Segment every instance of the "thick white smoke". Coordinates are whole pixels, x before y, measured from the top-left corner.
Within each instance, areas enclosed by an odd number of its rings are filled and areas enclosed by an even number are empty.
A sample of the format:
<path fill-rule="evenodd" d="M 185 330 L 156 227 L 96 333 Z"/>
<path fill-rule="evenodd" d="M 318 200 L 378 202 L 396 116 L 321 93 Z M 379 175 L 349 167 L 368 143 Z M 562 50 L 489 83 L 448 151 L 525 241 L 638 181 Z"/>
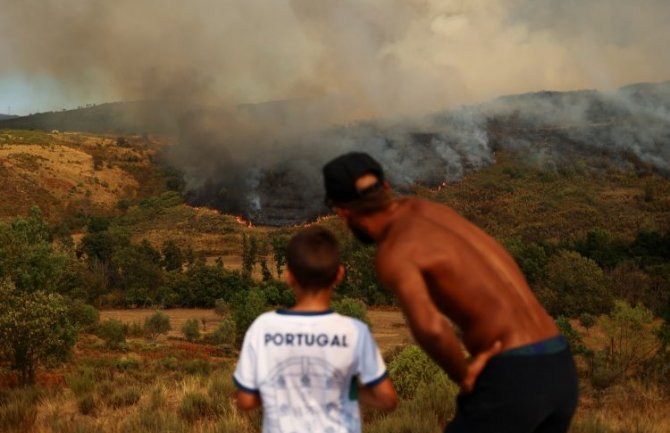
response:
<path fill-rule="evenodd" d="M 501 95 L 543 90 L 612 89 L 633 82 L 667 80 L 670 76 L 670 25 L 670 3 L 666 0 L 561 0 L 270 0 L 0 0 L 0 76 L 44 79 L 57 87 L 57 94 L 70 96 L 62 106 L 117 100 L 161 100 L 161 114 L 171 120 L 180 142 L 169 155 L 183 172 L 195 201 L 253 215 L 272 206 L 281 220 L 286 213 L 303 210 L 312 215 L 321 208 L 320 164 L 341 152 L 354 149 L 367 150 L 383 160 L 396 183 L 451 181 L 494 160 L 487 133 L 487 122 L 498 113 L 507 113 L 518 101 L 502 98 L 496 104 L 458 109 L 442 116 L 428 115 L 465 104 L 476 104 Z M 666 132 L 667 112 L 656 102 L 631 98 L 623 93 L 614 95 L 614 106 L 645 118 L 658 116 L 650 128 L 648 122 L 617 124 L 617 131 L 579 127 L 565 132 L 577 142 L 629 150 L 659 168 L 667 167 L 668 155 L 658 148 Z M 530 122 L 569 125 L 591 125 L 593 105 L 582 98 L 554 99 L 536 98 L 522 106 L 538 105 L 521 117 Z M 504 145 L 533 148 L 533 139 L 516 136 Z M 274 194 L 259 194 L 265 184 L 278 188 Z"/>

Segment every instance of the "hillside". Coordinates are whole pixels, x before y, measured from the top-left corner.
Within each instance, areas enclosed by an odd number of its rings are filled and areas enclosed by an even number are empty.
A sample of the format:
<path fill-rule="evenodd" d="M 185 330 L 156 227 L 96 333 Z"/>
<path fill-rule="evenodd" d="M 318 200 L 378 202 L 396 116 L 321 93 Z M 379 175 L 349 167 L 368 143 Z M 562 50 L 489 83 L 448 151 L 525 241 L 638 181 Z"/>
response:
<path fill-rule="evenodd" d="M 156 164 L 156 153 L 171 142 L 159 137 L 121 136 L 10 130 L 0 130 L 0 174 L 5 181 L 0 189 L 0 218 L 7 220 L 17 215 L 27 215 L 31 206 L 38 205 L 53 224 L 66 224 L 74 234 L 83 229 L 89 215 L 110 215 L 138 241 L 146 238 L 152 245 L 159 246 L 167 239 L 175 240 L 181 247 L 192 246 L 195 251 L 211 259 L 221 256 L 229 262 L 239 260 L 242 232 L 253 233 L 264 238 L 265 233 L 277 230 L 269 227 L 249 227 L 236 221 L 234 217 L 214 210 L 188 206 L 178 192 L 169 191 L 166 184 L 169 174 L 165 168 Z M 596 226 L 630 240 L 640 229 L 670 230 L 670 180 L 653 172 L 633 168 L 624 169 L 615 164 L 583 157 L 570 166 L 552 169 L 539 167 L 517 152 L 498 150 L 493 164 L 469 174 L 459 181 L 445 184 L 437 188 L 415 185 L 410 192 L 448 204 L 501 239 L 520 238 L 530 241 L 578 237 Z M 326 219 L 321 220 L 335 227 L 340 223 Z"/>
<path fill-rule="evenodd" d="M 56 221 L 78 213 L 88 214 L 97 212 L 111 213 L 116 207 L 121 199 L 136 200 L 156 194 L 164 189 L 165 180 L 159 168 L 150 161 L 152 157 L 162 144 L 159 138 L 131 136 L 122 138 L 110 136 L 70 133 L 12 130 L 0 130 L 0 173 L 4 181 L 0 193 L 0 218 L 8 218 L 26 213 L 32 205 L 38 205 L 51 220 Z"/>
<path fill-rule="evenodd" d="M 0 118 L 0 129 L 37 129 L 47 131 L 57 130 L 62 131 L 83 131 L 93 133 L 131 134 L 154 133 L 164 133 L 173 131 L 175 126 L 171 123 L 175 116 L 168 110 L 169 104 L 154 102 L 115 102 L 78 108 L 70 110 L 38 113 L 20 117 Z"/>
<path fill-rule="evenodd" d="M 416 183 L 435 188 L 445 181 L 454 183 L 495 163 L 499 154 L 518 154 L 519 163 L 529 165 L 529 169 L 544 172 L 585 172 L 578 166 L 594 169 L 629 171 L 670 177 L 670 119 L 670 82 L 634 84 L 609 92 L 590 90 L 564 92 L 547 91 L 503 97 L 473 106 L 460 107 L 413 119 L 394 119 L 372 120 L 339 126 L 316 127 L 298 107 L 305 106 L 294 101 L 280 101 L 226 110 L 220 107 L 190 107 L 168 102 L 133 102 L 106 104 L 62 112 L 46 113 L 0 121 L 0 127 L 29 128 L 50 131 L 88 131 L 118 135 L 127 134 L 168 133 L 176 140 L 167 157 L 172 165 L 184 174 L 186 201 L 193 206 L 214 208 L 224 213 L 241 215 L 258 225 L 281 226 L 305 223 L 327 213 L 322 201 L 323 192 L 319 169 L 329 159 L 340 153 L 353 150 L 365 151 L 376 157 L 386 168 L 389 179 L 394 186 L 409 191 Z"/>

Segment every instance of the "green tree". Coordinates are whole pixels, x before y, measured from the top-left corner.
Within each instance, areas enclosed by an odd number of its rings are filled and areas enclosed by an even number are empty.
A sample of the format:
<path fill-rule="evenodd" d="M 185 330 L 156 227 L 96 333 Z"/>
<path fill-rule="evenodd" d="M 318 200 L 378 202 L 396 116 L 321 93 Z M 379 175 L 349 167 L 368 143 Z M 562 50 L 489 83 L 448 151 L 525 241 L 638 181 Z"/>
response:
<path fill-rule="evenodd" d="M 285 264 L 286 250 L 290 237 L 284 234 L 277 234 L 271 237 L 270 242 L 271 248 L 275 263 L 275 267 L 277 275 L 280 276 L 282 273 L 282 269 Z"/>
<path fill-rule="evenodd" d="M 289 308 L 295 305 L 295 295 L 292 289 L 286 282 L 278 280 L 270 280 L 272 281 L 267 281 L 262 284 L 262 289 L 269 305 L 285 308 Z"/>
<path fill-rule="evenodd" d="M 374 262 L 375 251 L 373 247 L 363 245 L 356 241 L 349 240 L 342 249 L 343 262 L 347 270 L 344 280 L 338 289 L 339 293 L 345 296 L 362 299 L 368 305 L 379 305 L 390 304 L 394 302 L 391 293 L 382 286 L 377 279 Z"/>
<path fill-rule="evenodd" d="M 579 322 L 586 330 L 588 334 L 588 330 L 596 324 L 596 317 L 591 314 L 587 313 L 582 313 L 579 317 Z"/>
<path fill-rule="evenodd" d="M 159 266 L 161 262 L 161 255 L 159 251 L 154 248 L 148 240 L 143 239 L 139 245 L 138 250 L 143 256 L 146 260 L 157 266 Z"/>
<path fill-rule="evenodd" d="M 518 239 L 505 242 L 505 245 L 513 256 L 527 280 L 533 286 L 543 279 L 545 268 L 549 260 L 549 256 L 546 249 L 543 245 L 534 242 L 526 243 Z"/>
<path fill-rule="evenodd" d="M 184 256 L 181 250 L 175 241 L 170 239 L 164 242 L 162 247 L 163 261 L 162 263 L 166 271 L 175 271 L 173 270 L 181 271 L 184 260 Z"/>
<path fill-rule="evenodd" d="M 50 294 L 40 290 L 31 292 L 19 290 L 12 284 L 4 280 L 0 285 L 0 353 L 2 358 L 8 361 L 12 369 L 17 371 L 20 384 L 24 385 L 34 383 L 35 373 L 38 365 L 50 362 L 61 362 L 67 358 L 76 340 L 76 328 L 70 322 L 68 318 L 68 309 L 64 298 L 57 294 Z"/>
<path fill-rule="evenodd" d="M 627 246 L 625 241 L 615 238 L 607 231 L 600 228 L 594 228 L 587 233 L 585 239 L 578 241 L 575 246 L 575 250 L 585 257 L 592 259 L 602 268 L 612 268 L 622 261 L 626 259 L 627 255 Z"/>
<path fill-rule="evenodd" d="M 600 267 L 593 260 L 583 257 L 577 252 L 563 250 L 553 256 L 547 265 L 545 283 L 548 289 L 555 293 L 557 302 L 546 302 L 545 305 L 554 316 L 565 315 L 569 317 L 575 317 L 582 313 L 601 314 L 610 310 L 613 301 L 612 296 L 607 287 L 605 275 Z"/>
<path fill-rule="evenodd" d="M 151 255 L 146 255 L 145 247 L 133 245 L 118 249 L 115 253 L 112 260 L 112 265 L 115 275 L 115 287 L 124 291 L 127 306 L 128 305 L 141 305 L 143 306 L 155 304 L 156 294 L 162 283 L 163 273 L 158 263 Z"/>
<path fill-rule="evenodd" d="M 243 291 L 236 293 L 230 305 L 235 323 L 237 335 L 237 340 L 240 345 L 248 328 L 258 316 L 266 311 L 268 306 L 266 298 L 263 292 L 259 288 L 255 287 L 247 291 Z"/>
<path fill-rule="evenodd" d="M 157 311 L 149 317 L 145 319 L 144 326 L 145 331 L 153 341 L 159 336 L 157 335 L 166 334 L 171 330 L 170 318 L 165 314 L 159 311 Z"/>
<path fill-rule="evenodd" d="M 264 257 L 260 261 L 261 267 L 262 278 L 264 282 L 271 281 L 273 277 L 267 263 L 267 259 Z"/>
<path fill-rule="evenodd" d="M 8 223 L 0 223 L 0 279 L 9 279 L 20 291 L 34 291 L 59 292 L 67 261 L 67 257 L 53 249 L 51 236 L 46 222 L 43 218 L 40 209 L 34 206 L 28 219 L 19 217 Z"/>
<path fill-rule="evenodd" d="M 246 279 L 250 278 L 254 267 L 258 259 L 258 243 L 256 238 L 252 235 L 248 236 L 245 234 L 243 234 L 242 241 L 242 274 Z"/>
<path fill-rule="evenodd" d="M 201 263 L 193 266 L 187 273 L 188 279 L 187 284 L 180 288 L 175 288 L 178 292 L 181 305 L 187 307 L 195 307 L 212 308 L 216 299 L 223 299 L 229 302 L 233 295 L 246 287 L 243 276 L 238 272 L 226 270 L 226 269 L 214 266 L 207 266 Z"/>

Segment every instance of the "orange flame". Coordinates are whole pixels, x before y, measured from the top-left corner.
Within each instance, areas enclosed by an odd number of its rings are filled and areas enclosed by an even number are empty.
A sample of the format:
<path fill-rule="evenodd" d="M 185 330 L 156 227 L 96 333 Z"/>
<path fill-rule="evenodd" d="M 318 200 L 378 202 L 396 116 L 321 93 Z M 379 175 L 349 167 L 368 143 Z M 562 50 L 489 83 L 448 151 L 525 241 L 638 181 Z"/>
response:
<path fill-rule="evenodd" d="M 244 218 L 240 216 L 236 216 L 235 219 L 239 224 L 245 225 L 250 228 L 254 226 L 253 225 L 250 221 L 245 220 Z"/>

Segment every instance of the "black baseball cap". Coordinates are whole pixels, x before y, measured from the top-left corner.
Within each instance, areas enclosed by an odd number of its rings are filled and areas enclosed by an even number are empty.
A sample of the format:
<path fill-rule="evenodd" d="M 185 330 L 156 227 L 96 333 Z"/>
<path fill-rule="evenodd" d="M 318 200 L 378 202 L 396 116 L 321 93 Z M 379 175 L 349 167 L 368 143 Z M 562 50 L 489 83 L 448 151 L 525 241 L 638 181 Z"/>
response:
<path fill-rule="evenodd" d="M 378 189 L 383 185 L 384 175 L 381 165 L 367 153 L 359 152 L 350 152 L 336 158 L 324 165 L 323 170 L 326 194 L 326 203 L 329 205 L 340 203 L 348 203 L 357 200 Z M 366 174 L 374 174 L 378 179 L 376 183 L 362 190 L 356 190 L 356 180 Z"/>

